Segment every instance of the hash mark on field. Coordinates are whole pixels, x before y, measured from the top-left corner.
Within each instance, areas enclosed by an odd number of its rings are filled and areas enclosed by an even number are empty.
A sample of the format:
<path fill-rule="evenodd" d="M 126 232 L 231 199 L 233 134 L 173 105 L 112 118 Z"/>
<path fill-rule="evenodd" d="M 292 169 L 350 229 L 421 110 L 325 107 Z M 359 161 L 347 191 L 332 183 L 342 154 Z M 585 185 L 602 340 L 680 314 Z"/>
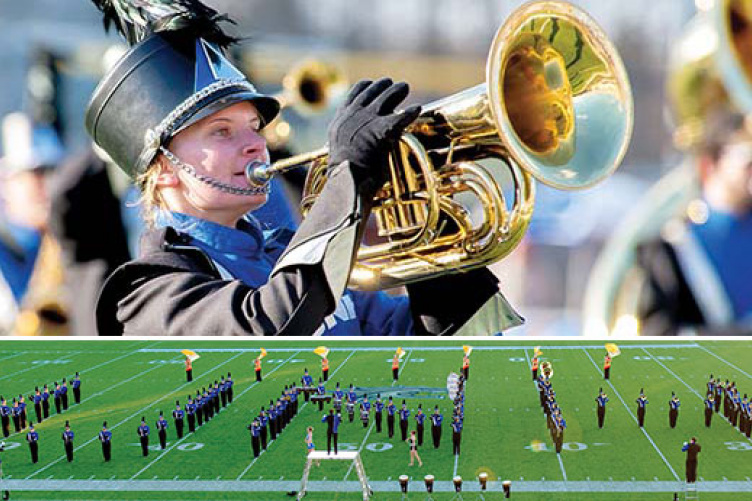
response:
<path fill-rule="evenodd" d="M 698 347 L 705 351 L 716 358 L 720 360 L 749 378 L 752 379 L 752 375 L 749 374 L 723 358 L 717 355 L 713 352 L 706 348 L 700 344 L 698 344 Z"/>

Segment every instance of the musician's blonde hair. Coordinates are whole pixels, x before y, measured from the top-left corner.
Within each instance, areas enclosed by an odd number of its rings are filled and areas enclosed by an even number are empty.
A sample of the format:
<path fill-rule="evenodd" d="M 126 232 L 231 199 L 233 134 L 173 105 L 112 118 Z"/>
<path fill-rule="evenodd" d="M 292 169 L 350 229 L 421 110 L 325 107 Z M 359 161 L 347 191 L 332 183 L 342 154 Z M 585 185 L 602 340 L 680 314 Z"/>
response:
<path fill-rule="evenodd" d="M 166 207 L 165 203 L 157 186 L 158 177 L 163 167 L 161 162 L 156 157 L 145 172 L 137 176 L 134 182 L 140 192 L 140 196 L 137 203 L 141 208 L 141 214 L 148 228 L 154 227 L 157 214 L 159 210 Z"/>

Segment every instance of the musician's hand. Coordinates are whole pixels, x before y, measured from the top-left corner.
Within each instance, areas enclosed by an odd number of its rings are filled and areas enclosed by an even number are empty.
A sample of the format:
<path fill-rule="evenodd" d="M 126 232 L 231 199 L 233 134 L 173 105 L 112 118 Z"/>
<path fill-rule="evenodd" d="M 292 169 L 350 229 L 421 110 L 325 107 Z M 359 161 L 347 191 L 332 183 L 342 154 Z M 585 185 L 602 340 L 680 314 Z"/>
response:
<path fill-rule="evenodd" d="M 339 108 L 329 129 L 329 164 L 335 165 L 348 160 L 359 187 L 365 187 L 375 192 L 384 182 L 388 173 L 387 157 L 394 142 L 408 125 L 416 119 L 420 112 L 420 106 L 412 106 L 400 113 L 394 113 L 395 108 L 407 97 L 409 86 L 403 82 L 394 84 L 391 79 L 386 78 L 373 82 L 364 79 L 353 86 L 344 102 Z"/>

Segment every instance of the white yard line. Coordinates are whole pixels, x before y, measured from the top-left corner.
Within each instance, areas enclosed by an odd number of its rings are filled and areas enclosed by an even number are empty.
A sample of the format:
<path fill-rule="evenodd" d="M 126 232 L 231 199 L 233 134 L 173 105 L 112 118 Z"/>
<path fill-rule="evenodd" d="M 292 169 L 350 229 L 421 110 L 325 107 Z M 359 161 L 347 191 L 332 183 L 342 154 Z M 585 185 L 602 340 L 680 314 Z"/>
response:
<path fill-rule="evenodd" d="M 742 374 L 751 379 L 752 379 L 752 375 L 751 375 L 718 355 L 701 345 L 698 345 L 701 349 L 718 359 L 725 363 Z"/>
<path fill-rule="evenodd" d="M 244 470 L 240 474 L 236 479 L 236 481 L 240 481 L 240 480 L 252 467 L 256 463 L 259 458 L 261 458 L 266 451 L 271 445 L 270 443 L 267 449 L 261 451 L 258 457 L 254 458 Z M 340 368 L 344 366 L 347 361 L 355 354 L 356 350 L 352 350 L 350 354 L 346 358 L 332 373 L 329 377 L 331 378 L 338 372 Z M 308 402 L 304 402 L 299 411 L 300 413 L 305 406 L 306 406 Z M 275 443 L 280 438 L 279 437 L 271 443 Z M 297 484 L 299 487 L 299 482 Z"/>
<path fill-rule="evenodd" d="M 359 455 L 362 452 L 363 448 L 375 425 L 375 421 L 372 421 L 369 428 L 358 450 Z M 355 463 L 352 462 L 345 475 L 342 481 L 346 481 L 354 467 Z"/>
<path fill-rule="evenodd" d="M 642 350 L 653 360 L 660 365 L 667 371 L 675 378 L 683 384 L 704 403 L 704 398 L 688 384 L 665 365 L 651 354 L 647 349 Z M 731 425 L 730 421 L 723 416 L 719 412 L 718 416 L 722 418 L 730 425 Z M 752 443 L 752 438 L 749 438 L 744 435 L 741 436 Z M 732 429 L 738 431 L 738 428 L 732 426 Z"/>
<path fill-rule="evenodd" d="M 126 418 L 122 420 L 110 428 L 111 431 L 160 402 L 177 392 L 183 390 L 186 386 L 195 384 L 191 381 L 183 384 L 174 390 L 148 405 L 140 409 Z M 26 479 L 30 479 L 50 467 L 64 459 L 64 455 L 27 476 Z M 215 366 L 207 372 L 207 374 L 230 362 L 241 355 L 243 353 L 238 353 L 229 359 Z M 75 448 L 74 452 L 79 450 L 91 443 L 99 439 L 97 435 L 83 444 Z"/>
<path fill-rule="evenodd" d="M 667 466 L 677 481 L 681 480 L 676 472 L 650 436 L 644 428 L 640 427 L 640 429 Z M 638 422 L 637 417 L 636 417 L 609 379 L 607 382 L 622 403 L 629 414 L 637 424 Z M 599 374 L 601 373 L 601 369 L 585 348 L 583 351 L 593 364 Z"/>
<path fill-rule="evenodd" d="M 11 358 L 14 358 L 21 355 L 29 353 L 28 351 L 21 351 L 5 357 L 1 358 L 0 357 L 0 361 L 7 360 Z"/>
<path fill-rule="evenodd" d="M 560 468 L 562 475 L 564 481 L 567 481 L 567 476 L 566 472 L 561 455 L 562 454 L 556 454 L 559 462 Z M 527 352 L 527 349 L 523 350 L 528 363 L 528 367 L 530 370 L 531 377 L 532 375 L 532 363 L 530 358 Z M 538 393 L 537 381 L 532 381 L 533 385 Z"/>
<path fill-rule="evenodd" d="M 455 455 L 454 458 L 453 479 L 456 475 L 457 477 L 458 463 L 459 455 Z"/>
<path fill-rule="evenodd" d="M 41 368 L 37 365 L 33 365 L 31 366 L 26 368 L 10 374 L 0 377 L 0 381 L 4 380 L 22 373 Z M 80 351 L 76 351 L 78 352 L 71 352 L 69 356 L 74 357 L 80 354 L 84 352 Z"/>
<path fill-rule="evenodd" d="M 130 480 L 134 480 L 142 473 L 148 469 L 191 435 L 194 434 L 190 432 L 165 450 L 158 456 L 148 464 L 131 477 Z M 265 376 L 268 377 L 280 368 L 286 364 L 292 359 L 299 354 L 301 350 L 296 352 L 283 362 L 278 365 Z M 258 385 L 259 381 L 255 381 L 242 392 L 233 398 L 233 403 L 235 402 L 251 389 Z"/>

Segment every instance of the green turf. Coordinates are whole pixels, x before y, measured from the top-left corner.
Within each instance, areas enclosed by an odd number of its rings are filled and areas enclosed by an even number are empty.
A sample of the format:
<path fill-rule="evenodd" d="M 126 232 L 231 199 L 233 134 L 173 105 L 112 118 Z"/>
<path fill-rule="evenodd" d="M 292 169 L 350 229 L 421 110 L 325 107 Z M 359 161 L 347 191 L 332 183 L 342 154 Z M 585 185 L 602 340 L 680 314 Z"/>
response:
<path fill-rule="evenodd" d="M 703 427 L 702 398 L 709 373 L 736 381 L 742 393 L 752 393 L 749 361 L 752 350 L 750 342 L 674 342 L 641 341 L 619 343 L 623 353 L 613 361 L 611 387 L 603 381 L 601 371 L 604 349 L 595 341 L 553 341 L 538 343 L 515 340 L 474 340 L 461 455 L 455 466 L 448 423 L 451 408 L 444 391 L 447 373 L 460 367 L 462 341 L 406 342 L 399 384 L 392 387 L 390 360 L 397 343 L 330 341 L 330 390 L 336 381 L 371 392 L 394 393 L 400 403 L 404 395 L 413 415 L 420 402 L 428 414 L 437 403 L 446 419 L 440 449 L 433 449 L 428 425 L 420 453 L 425 466 L 408 467 L 408 446 L 399 440 L 399 428 L 393 440 L 376 432 L 372 419 L 368 428 L 345 421 L 340 432 L 340 449 L 360 450 L 369 480 L 394 489 L 399 474 L 410 474 L 416 482 L 430 472 L 440 482 L 449 482 L 456 471 L 474 489 L 474 477 L 483 470 L 494 479 L 508 479 L 543 486 L 564 480 L 602 482 L 675 482 L 684 475 L 683 441 L 696 435 L 703 447 L 698 474 L 703 481 L 751 481 L 752 443 L 716 414 L 711 429 Z M 8 398 L 81 371 L 84 402 L 40 424 L 40 463 L 33 465 L 21 436 L 6 438 L 7 449 L 2 455 L 5 480 L 29 479 L 22 487 L 14 490 L 12 499 L 185 499 L 184 493 L 120 490 L 104 487 L 101 492 L 43 490 L 44 482 L 57 480 L 214 481 L 213 488 L 239 481 L 278 481 L 280 486 L 297 488 L 305 462 L 304 428 L 314 425 L 317 449 L 326 448 L 325 426 L 315 405 L 301 402 L 299 415 L 254 463 L 246 427 L 253 413 L 278 395 L 284 385 L 299 380 L 305 366 L 317 378 L 321 360 L 311 350 L 323 341 L 125 341 L 0 341 L 0 393 Z M 153 427 L 160 409 L 169 415 L 177 398 L 185 404 L 186 396 L 231 370 L 235 382 L 235 402 L 194 433 L 177 442 L 171 417 L 167 451 L 152 450 L 148 458 L 141 458 L 136 429 L 142 415 L 153 428 L 152 445 L 159 444 Z M 553 385 L 568 425 L 561 462 L 552 448 L 529 369 L 534 344 L 542 344 L 543 357 L 554 364 Z M 326 481 L 332 492 L 309 492 L 307 499 L 359 499 L 358 493 L 333 492 L 346 480 L 351 488 L 358 475 L 345 463 L 326 462 L 312 471 L 311 481 Z M 610 499 L 672 499 L 668 492 L 591 493 L 579 492 L 515 492 L 513 499 L 581 500 Z M 191 499 L 290 499 L 281 492 L 206 492 L 192 491 Z M 104 464 L 96 436 L 105 418 L 113 430 L 113 462 Z M 65 462 L 60 434 L 66 419 L 76 434 L 74 463 Z M 600 386 L 610 397 L 604 430 L 597 429 L 594 400 Z M 202 356 L 194 365 L 194 382 L 185 384 L 181 348 L 195 349 Z M 635 424 L 637 394 L 644 387 L 649 400 L 645 434 Z M 677 429 L 669 429 L 667 403 L 673 390 L 682 400 Z M 263 362 L 265 379 L 256 385 L 251 363 L 261 345 L 270 352 Z M 752 499 L 752 490 L 741 494 L 701 492 L 701 499 Z M 380 491 L 375 499 L 399 499 L 399 493 Z M 422 499 L 417 482 L 410 498 Z M 451 499 L 451 493 L 436 493 L 434 499 Z M 502 499 L 499 493 L 488 493 L 485 499 Z M 482 350 L 487 345 L 506 349 Z M 478 498 L 470 491 L 465 499 Z"/>

